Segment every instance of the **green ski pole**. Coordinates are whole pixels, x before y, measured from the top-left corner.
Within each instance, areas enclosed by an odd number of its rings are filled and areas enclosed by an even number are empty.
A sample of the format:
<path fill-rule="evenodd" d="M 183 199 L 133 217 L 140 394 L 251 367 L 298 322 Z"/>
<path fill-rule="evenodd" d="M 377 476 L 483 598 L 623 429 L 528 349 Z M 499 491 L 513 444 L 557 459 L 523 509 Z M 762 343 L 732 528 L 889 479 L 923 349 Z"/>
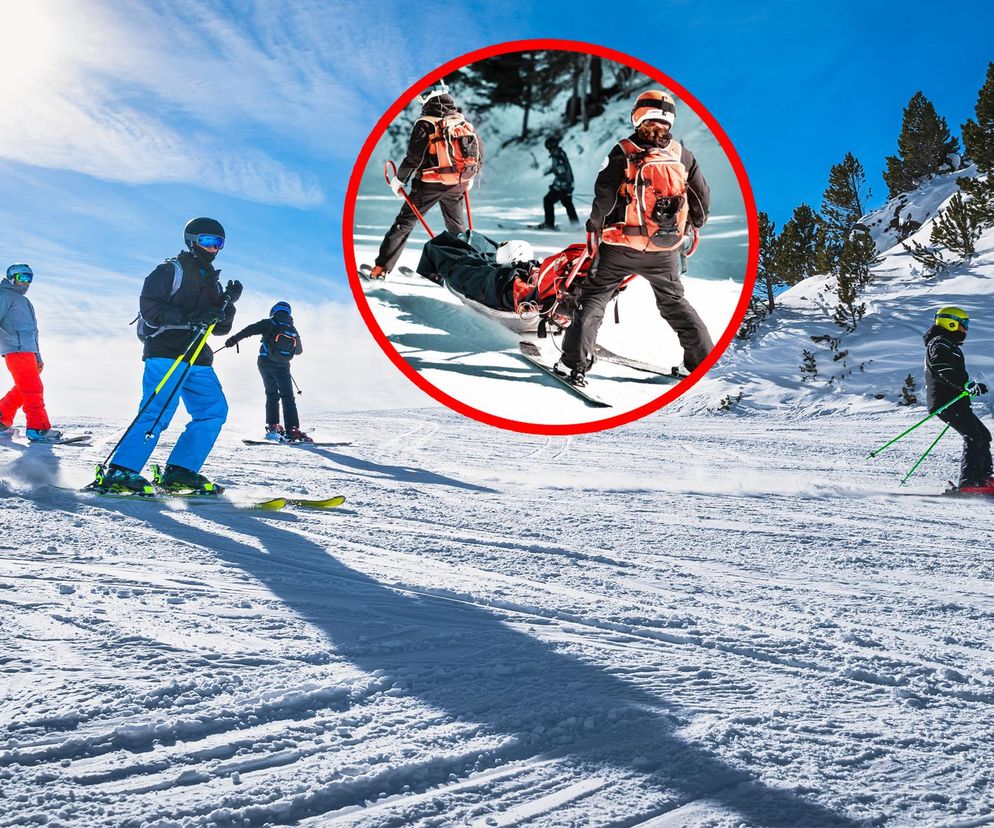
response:
<path fill-rule="evenodd" d="M 969 392 L 964 390 L 959 395 L 930 414 L 879 448 L 869 453 L 868 457 L 873 458 L 890 446 L 898 441 L 964 397 L 969 396 Z"/>
<path fill-rule="evenodd" d="M 912 475 L 919 466 L 931 452 L 946 433 L 951 426 L 947 424 L 940 434 L 930 446 L 922 455 L 903 478 L 900 485 L 904 485 L 905 483 Z"/>

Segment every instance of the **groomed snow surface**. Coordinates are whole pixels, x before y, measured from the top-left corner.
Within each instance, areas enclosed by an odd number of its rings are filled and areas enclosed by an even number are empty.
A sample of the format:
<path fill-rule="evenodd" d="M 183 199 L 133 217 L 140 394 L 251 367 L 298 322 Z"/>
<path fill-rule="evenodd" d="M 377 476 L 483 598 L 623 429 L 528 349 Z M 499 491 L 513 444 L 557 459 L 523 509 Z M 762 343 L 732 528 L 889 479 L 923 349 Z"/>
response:
<path fill-rule="evenodd" d="M 223 505 L 93 499 L 46 485 L 81 486 L 115 434 L 93 423 L 93 448 L 7 446 L 1 450 L 0 626 L 0 825 L 618 825 L 975 825 L 992 818 L 994 573 L 991 550 L 994 517 L 985 502 L 897 496 L 897 477 L 915 458 L 923 440 L 903 442 L 871 464 L 863 455 L 911 422 L 909 415 L 807 419 L 658 415 L 625 429 L 568 439 L 498 432 L 438 409 L 326 416 L 319 436 L 355 442 L 343 448 L 243 447 L 237 433 L 226 433 L 207 469 L 244 500 L 283 491 L 312 496 L 343 492 L 349 503 L 332 513 L 242 511 Z M 938 492 L 957 461 L 952 439 L 938 448 L 911 491 Z"/>

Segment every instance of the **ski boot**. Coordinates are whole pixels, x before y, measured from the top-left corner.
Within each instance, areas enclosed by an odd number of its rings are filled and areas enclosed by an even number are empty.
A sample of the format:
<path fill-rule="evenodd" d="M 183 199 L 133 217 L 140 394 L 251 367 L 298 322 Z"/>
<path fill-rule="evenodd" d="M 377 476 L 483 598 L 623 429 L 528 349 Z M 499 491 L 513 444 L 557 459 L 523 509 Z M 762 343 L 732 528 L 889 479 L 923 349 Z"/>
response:
<path fill-rule="evenodd" d="M 26 435 L 30 443 L 58 443 L 62 438 L 62 432 L 53 428 L 43 429 L 38 429 L 26 428 Z"/>
<path fill-rule="evenodd" d="M 309 435 L 303 432 L 297 427 L 291 427 L 286 434 L 286 441 L 292 443 L 313 443 L 314 441 Z"/>
<path fill-rule="evenodd" d="M 370 280 L 385 280 L 388 274 L 380 265 L 375 265 L 369 272 L 366 278 Z"/>
<path fill-rule="evenodd" d="M 957 493 L 967 495 L 985 495 L 990 496 L 994 495 L 994 478 L 981 482 L 971 482 L 962 484 L 956 489 Z"/>
<path fill-rule="evenodd" d="M 266 426 L 265 439 L 269 441 L 278 442 L 284 442 L 286 438 L 283 427 L 278 423 L 274 424 L 269 424 Z"/>
<path fill-rule="evenodd" d="M 211 481 L 203 475 L 173 464 L 167 464 L 164 471 L 156 463 L 153 467 L 153 482 L 161 489 L 169 493 L 211 496 L 219 495 L 224 491 L 223 487 Z"/>
<path fill-rule="evenodd" d="M 566 379 L 572 385 L 579 388 L 587 386 L 586 375 L 586 369 L 580 366 L 570 367 L 561 361 L 557 361 L 553 366 L 553 371 Z"/>
<path fill-rule="evenodd" d="M 103 493 L 130 494 L 138 496 L 150 496 L 155 494 L 154 489 L 151 483 L 139 473 L 113 464 L 106 469 L 102 464 L 96 467 L 95 480 L 85 488 Z"/>

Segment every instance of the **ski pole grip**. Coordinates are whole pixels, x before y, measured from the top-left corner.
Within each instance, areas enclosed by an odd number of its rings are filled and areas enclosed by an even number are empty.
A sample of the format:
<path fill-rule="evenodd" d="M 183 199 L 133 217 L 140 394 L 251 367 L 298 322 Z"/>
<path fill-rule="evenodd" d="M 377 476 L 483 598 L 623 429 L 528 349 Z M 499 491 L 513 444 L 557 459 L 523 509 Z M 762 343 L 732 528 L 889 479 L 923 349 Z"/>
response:
<path fill-rule="evenodd" d="M 392 178 L 397 176 L 397 169 L 396 165 L 391 159 L 384 163 L 384 177 L 387 184 L 389 185 Z"/>

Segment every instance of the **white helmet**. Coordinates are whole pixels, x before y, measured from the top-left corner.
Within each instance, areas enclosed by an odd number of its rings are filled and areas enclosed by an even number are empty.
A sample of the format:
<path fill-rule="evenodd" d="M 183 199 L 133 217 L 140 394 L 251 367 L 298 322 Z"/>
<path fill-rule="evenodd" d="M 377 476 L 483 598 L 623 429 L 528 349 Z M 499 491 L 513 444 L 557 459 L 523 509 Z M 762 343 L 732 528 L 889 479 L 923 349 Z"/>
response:
<path fill-rule="evenodd" d="M 496 264 L 508 264 L 518 261 L 530 261 L 534 259 L 534 252 L 532 247 L 527 241 L 519 240 L 509 240 L 504 242 L 497 248 L 496 255 Z"/>
<path fill-rule="evenodd" d="M 417 96 L 418 103 L 424 104 L 433 98 L 443 95 L 450 95 L 449 88 L 443 78 L 436 84 L 430 87 L 422 93 Z"/>

